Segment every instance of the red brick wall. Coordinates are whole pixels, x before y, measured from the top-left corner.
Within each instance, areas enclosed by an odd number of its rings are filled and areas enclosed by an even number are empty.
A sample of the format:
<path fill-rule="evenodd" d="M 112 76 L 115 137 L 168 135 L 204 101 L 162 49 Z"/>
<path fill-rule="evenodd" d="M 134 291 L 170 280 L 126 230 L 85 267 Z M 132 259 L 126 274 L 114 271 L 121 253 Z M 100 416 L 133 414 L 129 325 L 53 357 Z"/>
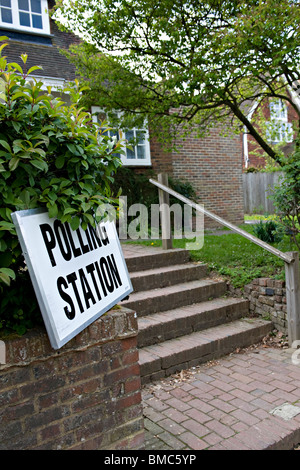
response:
<path fill-rule="evenodd" d="M 156 137 L 151 137 L 150 143 L 151 159 L 152 169 L 156 174 L 161 173 L 168 173 L 171 177 L 173 174 L 173 164 L 172 153 L 164 150 L 159 142 L 154 138 Z"/>
<path fill-rule="evenodd" d="M 33 330 L 23 337 L 5 340 L 6 352 L 6 365 L 0 365 L 0 450 L 59 450 L 77 449 L 81 450 L 114 449 L 137 450 L 143 448 L 144 436 L 141 397 L 140 372 L 138 361 L 137 342 L 137 322 L 134 312 L 123 308 L 104 315 L 58 351 L 52 349 L 44 330 Z"/>
<path fill-rule="evenodd" d="M 209 135 L 201 139 L 192 134 L 183 142 L 184 146 L 179 153 L 173 153 L 173 170 L 174 178 L 189 180 L 196 190 L 198 198 L 198 202 L 204 204 L 204 207 L 231 222 L 237 224 L 243 223 L 243 218 L 244 214 L 243 207 L 242 159 L 242 153 L 240 137 L 236 135 L 223 136 L 219 127 L 211 130 Z M 205 219 L 205 227 L 216 225 L 209 219 Z"/>
<path fill-rule="evenodd" d="M 209 210 L 233 223 L 240 224 L 244 221 L 242 175 L 242 143 L 239 135 L 222 136 L 220 129 L 216 128 L 211 130 L 210 134 L 204 138 L 199 138 L 193 133 L 184 140 L 177 138 L 179 151 L 165 152 L 160 144 L 152 137 L 151 142 L 151 168 L 155 174 L 165 172 L 177 179 L 190 182 L 196 190 L 198 202 L 203 204 Z M 215 222 L 210 219 L 205 219 L 205 226 L 216 226 Z M 140 173 L 147 170 L 131 167 L 133 171 Z"/>

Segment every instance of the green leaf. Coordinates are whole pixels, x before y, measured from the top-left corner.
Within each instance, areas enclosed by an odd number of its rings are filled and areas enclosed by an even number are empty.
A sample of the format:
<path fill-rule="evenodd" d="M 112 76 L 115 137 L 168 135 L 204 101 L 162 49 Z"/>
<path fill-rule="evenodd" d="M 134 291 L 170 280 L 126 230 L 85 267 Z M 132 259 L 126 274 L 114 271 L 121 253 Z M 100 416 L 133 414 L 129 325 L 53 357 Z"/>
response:
<path fill-rule="evenodd" d="M 77 210 L 73 208 L 70 207 L 64 210 L 64 215 L 70 214 L 74 213 L 73 214 L 77 212 Z"/>
<path fill-rule="evenodd" d="M 11 278 L 6 273 L 2 272 L 2 269 L 0 269 L 0 281 L 4 283 L 5 285 L 10 286 Z"/>
<path fill-rule="evenodd" d="M 21 123 L 15 121 L 11 121 L 12 126 L 13 126 L 15 131 L 16 131 L 18 134 L 22 126 Z"/>
<path fill-rule="evenodd" d="M 72 154 L 76 154 L 76 146 L 75 148 L 74 144 L 71 144 L 67 143 L 67 147 L 70 151 Z"/>
<path fill-rule="evenodd" d="M 29 93 L 27 93 L 23 91 L 19 91 L 15 93 L 12 97 L 13 100 L 17 100 L 15 99 L 22 97 L 29 99 L 27 98 L 30 98 L 28 94 Z"/>
<path fill-rule="evenodd" d="M 28 75 L 34 71 L 38 70 L 42 70 L 44 68 L 40 66 L 32 66 L 28 71 L 27 73 Z"/>
<path fill-rule="evenodd" d="M 63 168 L 65 161 L 65 157 L 64 155 L 60 155 L 55 161 L 55 164 L 56 168 L 60 169 Z"/>
<path fill-rule="evenodd" d="M 88 223 L 92 225 L 94 225 L 95 222 L 93 216 L 91 214 L 87 214 L 85 213 L 83 217 L 88 220 Z"/>
<path fill-rule="evenodd" d="M 0 221 L 0 231 L 2 230 L 6 230 L 10 231 L 14 229 L 15 227 L 13 223 L 5 221 Z"/>
<path fill-rule="evenodd" d="M 14 62 L 9 64 L 16 69 L 22 76 L 23 74 L 23 70 L 21 66 L 17 63 Z"/>
<path fill-rule="evenodd" d="M 24 64 L 26 64 L 28 57 L 29 56 L 25 53 L 22 53 L 21 56 L 21 58 Z"/>
<path fill-rule="evenodd" d="M 12 171 L 14 171 L 17 167 L 19 163 L 20 159 L 21 158 L 15 157 L 13 157 L 9 162 L 9 169 Z"/>
<path fill-rule="evenodd" d="M 71 222 L 70 225 L 72 229 L 73 231 L 74 229 L 74 231 L 78 229 L 80 225 L 80 218 L 78 216 L 74 216 L 76 217 L 73 217 Z"/>
<path fill-rule="evenodd" d="M 47 205 L 48 210 L 49 218 L 56 218 L 58 214 L 58 208 L 56 204 L 55 203 L 51 205 L 50 204 L 49 202 Z"/>
<path fill-rule="evenodd" d="M 45 161 L 37 160 L 32 160 L 31 163 L 33 166 L 43 171 L 47 171 L 48 170 L 48 166 L 46 162 Z"/>
<path fill-rule="evenodd" d="M 10 146 L 7 141 L 1 140 L 0 141 L 0 145 L 1 145 L 7 150 L 11 153 L 12 153 L 11 147 Z"/>
<path fill-rule="evenodd" d="M 0 272 L 1 272 L 5 274 L 10 277 L 10 278 L 15 280 L 16 276 L 14 271 L 12 269 L 8 268 L 0 268 Z"/>

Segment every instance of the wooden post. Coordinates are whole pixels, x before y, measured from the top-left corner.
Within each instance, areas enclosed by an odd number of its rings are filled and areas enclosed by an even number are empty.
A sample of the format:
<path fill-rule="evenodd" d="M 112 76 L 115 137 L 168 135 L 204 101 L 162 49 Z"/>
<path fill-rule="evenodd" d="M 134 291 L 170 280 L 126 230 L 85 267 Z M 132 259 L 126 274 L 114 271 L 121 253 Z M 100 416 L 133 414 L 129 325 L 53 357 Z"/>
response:
<path fill-rule="evenodd" d="M 162 237 L 162 246 L 164 250 L 171 249 L 173 248 L 172 240 L 171 227 L 170 215 L 169 200 L 169 194 L 159 188 L 159 202 L 161 215 Z M 168 175 L 165 173 L 158 174 L 158 179 L 159 183 L 164 184 L 162 185 L 168 186 Z"/>
<path fill-rule="evenodd" d="M 285 263 L 286 283 L 287 314 L 288 324 L 288 334 L 289 346 L 291 347 L 293 342 L 300 339 L 300 285 L 299 262 L 299 252 L 292 252 L 287 254 L 291 256 L 295 259 L 292 263 Z"/>

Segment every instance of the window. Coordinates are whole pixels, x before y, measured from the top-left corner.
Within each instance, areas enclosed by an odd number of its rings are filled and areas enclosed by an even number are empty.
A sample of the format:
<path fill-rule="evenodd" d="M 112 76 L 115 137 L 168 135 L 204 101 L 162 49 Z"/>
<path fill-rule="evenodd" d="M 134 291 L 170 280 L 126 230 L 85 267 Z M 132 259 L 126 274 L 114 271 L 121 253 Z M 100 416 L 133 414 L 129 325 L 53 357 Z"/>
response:
<path fill-rule="evenodd" d="M 50 34 L 50 30 L 47 0 L 0 0 L 0 27 L 12 29 L 27 32 L 35 32 L 45 34 Z"/>
<path fill-rule="evenodd" d="M 287 106 L 280 100 L 270 102 L 270 120 L 267 124 L 267 137 L 268 141 L 274 144 L 284 142 L 288 143 L 293 141 L 293 133 L 292 124 L 288 122 Z"/>
<path fill-rule="evenodd" d="M 108 129 L 106 134 L 119 140 L 120 139 L 128 141 L 129 145 L 132 142 L 131 148 L 123 148 L 125 155 L 120 155 L 123 164 L 127 166 L 150 166 L 151 164 L 149 136 L 148 129 L 146 127 L 140 128 L 125 129 L 120 131 L 117 129 Z M 92 111 L 93 121 L 100 124 L 107 120 L 106 113 L 99 107 L 93 106 Z M 120 113 L 116 113 L 116 117 L 120 117 Z"/>

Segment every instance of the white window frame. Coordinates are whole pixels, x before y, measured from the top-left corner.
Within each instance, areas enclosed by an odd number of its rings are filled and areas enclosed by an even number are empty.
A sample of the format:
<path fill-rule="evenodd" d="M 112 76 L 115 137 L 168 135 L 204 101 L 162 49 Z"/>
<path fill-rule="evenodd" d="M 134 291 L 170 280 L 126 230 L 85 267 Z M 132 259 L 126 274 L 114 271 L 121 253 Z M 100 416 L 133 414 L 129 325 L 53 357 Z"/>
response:
<path fill-rule="evenodd" d="M 35 33 L 42 35 L 50 35 L 50 26 L 48 10 L 48 0 L 41 0 L 41 15 L 43 28 L 36 28 L 31 25 L 30 27 L 21 25 L 19 15 L 19 9 L 18 0 L 11 0 L 11 8 L 7 8 L 11 11 L 12 15 L 12 23 L 7 23 L 2 21 L 1 11 L 0 14 L 0 25 L 1 29 L 10 29 L 15 31 Z M 30 22 L 32 22 L 31 11 L 30 12 Z M 0 6 L 0 9 L 5 8 L 5 6 Z M 29 7 L 30 5 L 30 0 L 29 0 Z"/>
<path fill-rule="evenodd" d="M 287 108 L 286 104 L 281 101 L 283 100 L 278 100 L 270 102 L 270 121 L 267 122 L 267 137 L 269 142 L 276 144 L 284 142 L 289 143 L 293 141 L 293 133 L 292 124 L 288 122 L 288 115 Z"/>
<path fill-rule="evenodd" d="M 121 160 L 124 166 L 151 166 L 150 142 L 149 141 L 149 133 L 147 125 L 146 126 L 146 122 L 144 128 L 130 128 L 129 131 L 133 131 L 136 138 L 136 132 L 143 132 L 144 136 L 145 158 L 138 158 L 137 153 L 137 145 L 133 146 L 134 151 L 137 158 L 127 158 L 128 150 L 124 144 L 121 149 L 124 151 L 125 155 L 120 155 Z M 92 118 L 93 122 L 97 123 L 98 122 L 97 118 L 97 114 L 102 113 L 106 113 L 104 109 L 98 106 L 92 106 L 91 109 Z M 121 128 L 118 132 L 119 140 L 126 139 L 126 133 Z M 114 112 L 120 117 L 122 112 Z"/>

